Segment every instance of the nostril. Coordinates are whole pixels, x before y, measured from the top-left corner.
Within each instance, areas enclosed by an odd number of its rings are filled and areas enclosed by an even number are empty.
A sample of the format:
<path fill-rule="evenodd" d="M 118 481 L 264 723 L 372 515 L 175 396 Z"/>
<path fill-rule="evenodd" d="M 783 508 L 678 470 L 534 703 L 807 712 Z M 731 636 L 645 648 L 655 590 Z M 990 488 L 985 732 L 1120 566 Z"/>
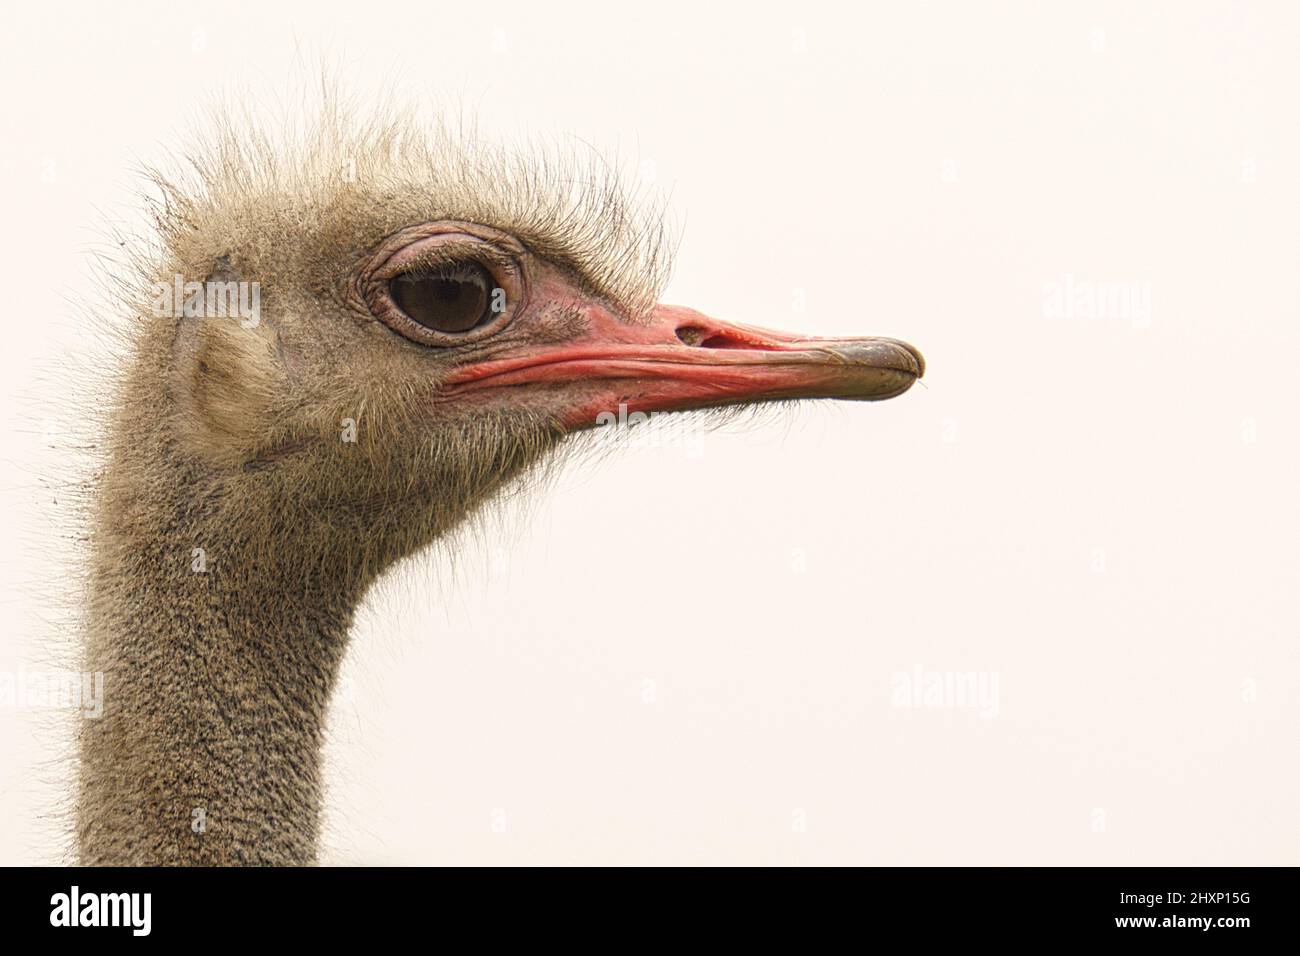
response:
<path fill-rule="evenodd" d="M 713 331 L 699 326 L 687 325 L 677 329 L 676 334 L 680 341 L 689 346 L 716 349 L 754 349 L 760 347 L 755 343 L 717 331 Z"/>

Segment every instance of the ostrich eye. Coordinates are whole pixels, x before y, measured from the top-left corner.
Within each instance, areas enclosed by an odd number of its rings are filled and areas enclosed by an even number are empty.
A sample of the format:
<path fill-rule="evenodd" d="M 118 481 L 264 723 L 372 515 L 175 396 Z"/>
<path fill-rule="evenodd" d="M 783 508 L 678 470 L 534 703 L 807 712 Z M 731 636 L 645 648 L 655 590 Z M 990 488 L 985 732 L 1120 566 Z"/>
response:
<path fill-rule="evenodd" d="M 499 305 L 494 282 L 485 268 L 475 262 L 464 262 L 400 274 L 390 281 L 390 291 L 394 302 L 412 320 L 429 329 L 445 333 L 467 332 L 485 322 Z"/>

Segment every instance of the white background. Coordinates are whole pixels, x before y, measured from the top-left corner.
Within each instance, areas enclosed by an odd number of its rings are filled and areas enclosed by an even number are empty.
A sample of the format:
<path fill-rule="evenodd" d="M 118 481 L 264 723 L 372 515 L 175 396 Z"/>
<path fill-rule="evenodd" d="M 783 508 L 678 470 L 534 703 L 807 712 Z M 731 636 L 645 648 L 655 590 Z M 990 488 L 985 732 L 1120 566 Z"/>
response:
<path fill-rule="evenodd" d="M 329 742 L 328 862 L 615 863 L 1296 864 L 1300 464 L 1296 423 L 1300 238 L 1300 8 L 1288 3 L 675 4 L 227 3 L 11 4 L 0 48 L 5 319 L 0 364 L 3 415 L 0 673 L 37 663 L 60 634 L 46 586 L 81 572 L 77 556 L 55 558 L 42 475 L 73 468 L 47 446 L 41 408 L 65 387 L 56 369 L 85 343 L 75 299 L 95 296 L 90 264 L 105 219 L 137 225 L 135 167 L 167 162 L 206 103 L 245 88 L 260 103 L 334 61 L 347 89 L 456 103 L 493 132 L 574 136 L 617 153 L 641 181 L 667 193 L 685 234 L 667 299 L 738 321 L 823 334 L 886 334 L 915 342 L 930 362 L 925 385 L 890 403 L 807 407 L 763 425 L 636 449 L 574 472 L 460 557 L 409 568 L 372 597 L 354 638 Z M 43 714 L 0 705 L 0 864 L 59 860 L 59 807 L 69 791 L 65 758 Z M 977 673 L 998 681 L 996 707 L 907 707 L 900 681 L 921 674 Z M 1150 314 L 1052 315 L 1049 295 L 1115 282 L 1150 293 Z"/>

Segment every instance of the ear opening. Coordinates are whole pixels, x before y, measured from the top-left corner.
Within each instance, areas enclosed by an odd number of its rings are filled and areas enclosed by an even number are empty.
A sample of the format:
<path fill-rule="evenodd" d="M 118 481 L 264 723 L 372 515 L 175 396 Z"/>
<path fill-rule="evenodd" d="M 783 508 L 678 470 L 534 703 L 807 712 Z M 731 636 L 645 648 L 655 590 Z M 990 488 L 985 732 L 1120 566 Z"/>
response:
<path fill-rule="evenodd" d="M 266 440 L 272 425 L 271 414 L 285 376 L 277 336 L 270 322 L 261 321 L 261 288 L 238 278 L 227 256 L 220 257 L 205 280 L 186 282 L 177 277 L 177 323 L 172 346 L 170 388 L 178 413 L 179 436 L 191 451 L 215 463 L 236 465 L 254 456 Z"/>

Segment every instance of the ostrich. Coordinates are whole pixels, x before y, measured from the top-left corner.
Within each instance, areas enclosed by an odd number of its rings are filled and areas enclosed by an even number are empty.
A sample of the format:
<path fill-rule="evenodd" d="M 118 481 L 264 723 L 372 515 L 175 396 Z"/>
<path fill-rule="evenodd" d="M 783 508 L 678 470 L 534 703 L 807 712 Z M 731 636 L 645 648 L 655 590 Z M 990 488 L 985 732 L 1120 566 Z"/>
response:
<path fill-rule="evenodd" d="M 92 865 L 309 865 L 317 859 L 323 723 L 355 608 L 384 569 L 446 536 L 514 481 L 556 453 L 569 437 L 624 413 L 672 412 L 791 399 L 879 400 L 900 395 L 923 373 L 923 359 L 912 346 L 887 338 L 813 338 L 723 322 L 687 308 L 656 304 L 670 258 L 665 229 L 597 162 L 556 162 L 553 153 L 504 149 L 393 113 L 359 123 L 351 110 L 333 105 L 291 133 L 250 132 L 243 120 L 223 119 L 180 176 L 154 174 L 156 238 L 119 279 L 127 356 L 104 410 L 103 460 L 93 488 L 83 667 L 106 676 L 103 717 L 82 722 L 74 839 L 81 862 Z"/>

